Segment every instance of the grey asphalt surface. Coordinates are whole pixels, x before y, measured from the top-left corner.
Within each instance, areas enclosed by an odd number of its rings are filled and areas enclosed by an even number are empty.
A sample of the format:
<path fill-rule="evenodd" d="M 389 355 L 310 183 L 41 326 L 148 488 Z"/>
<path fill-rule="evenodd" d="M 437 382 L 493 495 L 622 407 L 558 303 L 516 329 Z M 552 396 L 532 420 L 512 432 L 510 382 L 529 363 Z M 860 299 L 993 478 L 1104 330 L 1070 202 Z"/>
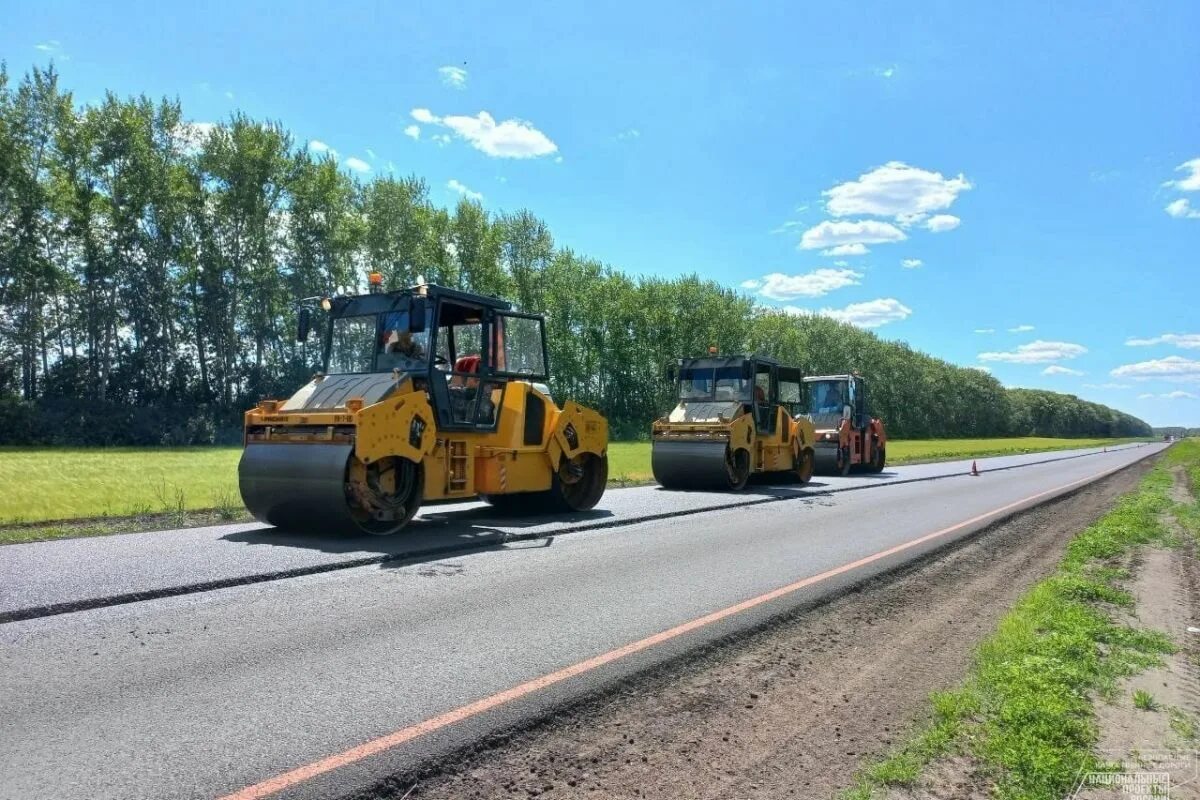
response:
<path fill-rule="evenodd" d="M 806 603 L 907 561 L 1013 511 L 1034 495 L 1106 474 L 1162 450 L 1153 445 L 996 472 L 830 493 L 526 541 L 417 563 L 374 565 L 0 625 L 0 798 L 196 798 L 222 795 L 736 603 L 964 522 L 968 525 L 519 700 L 289 789 L 279 797 L 335 797 L 344 793 L 676 654 Z"/>
<path fill-rule="evenodd" d="M 593 511 L 553 517 L 523 517 L 500 513 L 480 502 L 438 505 L 425 509 L 404 534 L 388 537 L 295 534 L 254 523 L 0 546 L 0 622 L 43 614 L 50 610 L 71 610 L 166 593 L 188 591 L 387 559 L 439 556 L 455 550 L 499 545 L 516 537 L 554 535 L 677 514 L 803 496 L 962 474 L 970 470 L 971 460 L 888 468 L 880 475 L 818 476 L 808 486 L 751 486 L 744 493 L 672 492 L 653 486 L 609 490 Z M 979 459 L 980 468 L 986 471 L 1102 454 L 1102 448 Z"/>

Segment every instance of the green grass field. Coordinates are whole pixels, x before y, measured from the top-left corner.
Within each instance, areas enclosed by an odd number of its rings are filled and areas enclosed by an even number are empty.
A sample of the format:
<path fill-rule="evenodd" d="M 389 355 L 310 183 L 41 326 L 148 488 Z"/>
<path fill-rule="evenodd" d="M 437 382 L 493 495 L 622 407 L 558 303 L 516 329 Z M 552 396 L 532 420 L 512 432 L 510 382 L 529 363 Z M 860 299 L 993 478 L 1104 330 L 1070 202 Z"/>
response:
<path fill-rule="evenodd" d="M 240 447 L 214 448 L 0 449 L 0 525 L 82 518 L 140 516 L 203 509 L 241 510 L 236 474 Z M 889 464 L 923 461 L 1115 444 L 1118 440 L 1090 439 L 1019 438 L 1003 439 L 894 441 L 888 447 Z M 649 442 L 613 442 L 610 447 L 610 479 L 618 484 L 651 481 Z"/>

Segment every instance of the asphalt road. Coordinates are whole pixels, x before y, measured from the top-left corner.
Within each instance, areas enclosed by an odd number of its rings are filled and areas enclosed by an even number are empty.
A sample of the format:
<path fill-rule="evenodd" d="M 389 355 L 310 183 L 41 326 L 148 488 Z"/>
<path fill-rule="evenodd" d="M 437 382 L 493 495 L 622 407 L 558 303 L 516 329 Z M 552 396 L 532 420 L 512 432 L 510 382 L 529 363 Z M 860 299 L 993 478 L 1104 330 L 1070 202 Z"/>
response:
<path fill-rule="evenodd" d="M 926 481 L 945 465 L 905 468 L 866 491 L 828 491 L 833 485 L 796 491 L 795 497 L 692 514 L 544 536 L 438 558 L 390 562 L 0 624 L 0 798 L 161 798 L 221 797 L 298 769 L 279 783 L 240 796 L 336 797 L 640 669 L 884 571 L 1016 511 L 1162 450 L 1154 445 L 993 471 Z M 104 580 L 133 562 L 93 563 L 126 547 L 191 537 L 194 531 L 95 540 L 118 548 L 74 553 L 76 569 Z M 65 543 L 0 548 L 5 579 L 36 586 L 38 577 L 16 571 L 7 550 L 44 547 L 47 556 L 21 555 L 24 570 L 68 568 L 57 548 Z M 629 507 L 688 509 L 714 499 L 645 489 L 610 493 Z M 196 540 L 269 559 L 326 549 L 240 542 L 216 531 Z M 174 563 L 190 546 L 181 540 L 174 549 L 155 550 L 153 565 L 136 575 L 181 575 Z M 467 514 L 471 531 L 478 510 L 441 510 L 436 515 Z"/>
<path fill-rule="evenodd" d="M 481 502 L 446 504 L 426 508 L 402 535 L 389 537 L 293 534 L 256 523 L 161 531 L 0 547 L 0 622 L 177 593 L 190 592 L 374 562 L 435 557 L 464 549 L 503 545 L 517 539 L 569 533 L 727 507 L 751 505 L 785 499 L 961 475 L 970 470 L 972 460 L 889 468 L 879 475 L 819 476 L 806 486 L 751 486 L 743 493 L 671 492 L 655 486 L 610 490 L 593 511 L 550 517 L 524 517 L 501 513 Z M 980 468 L 986 471 L 1007 470 L 1033 464 L 1102 454 L 1103 448 L 980 459 Z"/>

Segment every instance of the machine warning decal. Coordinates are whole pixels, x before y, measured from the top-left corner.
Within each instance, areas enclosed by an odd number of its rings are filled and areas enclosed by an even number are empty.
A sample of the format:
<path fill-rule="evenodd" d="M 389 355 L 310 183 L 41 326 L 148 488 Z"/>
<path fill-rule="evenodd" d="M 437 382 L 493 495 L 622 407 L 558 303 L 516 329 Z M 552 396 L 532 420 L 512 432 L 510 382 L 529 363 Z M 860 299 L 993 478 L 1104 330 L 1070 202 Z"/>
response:
<path fill-rule="evenodd" d="M 414 415 L 410 425 L 409 438 L 409 443 L 413 448 L 420 449 L 422 439 L 427 424 L 423 418 L 418 415 Z"/>
<path fill-rule="evenodd" d="M 566 440 L 571 450 L 577 449 L 579 445 L 578 435 L 573 423 L 568 423 L 563 432 Z"/>

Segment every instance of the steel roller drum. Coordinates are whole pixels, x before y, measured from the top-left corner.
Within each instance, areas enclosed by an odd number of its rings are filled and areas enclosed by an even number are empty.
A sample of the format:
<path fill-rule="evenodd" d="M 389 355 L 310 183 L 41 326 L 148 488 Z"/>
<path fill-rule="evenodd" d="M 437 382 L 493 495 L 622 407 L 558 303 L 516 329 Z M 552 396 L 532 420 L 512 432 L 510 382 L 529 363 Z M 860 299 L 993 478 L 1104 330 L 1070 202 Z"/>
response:
<path fill-rule="evenodd" d="M 655 440 L 652 445 L 652 470 L 657 482 L 666 488 L 681 489 L 703 489 L 728 490 L 732 485 L 726 463 L 727 442 L 723 441 L 700 442 L 694 441 L 669 441 Z"/>
<path fill-rule="evenodd" d="M 838 449 L 836 446 L 824 446 L 818 445 L 815 449 L 815 471 L 822 474 L 840 474 L 837 467 Z"/>
<path fill-rule="evenodd" d="M 350 444 L 259 444 L 246 445 L 239 466 L 239 486 L 244 503 L 253 516 L 260 521 L 285 529 L 316 533 L 361 533 L 349 510 L 345 490 L 347 466 L 354 447 Z"/>

